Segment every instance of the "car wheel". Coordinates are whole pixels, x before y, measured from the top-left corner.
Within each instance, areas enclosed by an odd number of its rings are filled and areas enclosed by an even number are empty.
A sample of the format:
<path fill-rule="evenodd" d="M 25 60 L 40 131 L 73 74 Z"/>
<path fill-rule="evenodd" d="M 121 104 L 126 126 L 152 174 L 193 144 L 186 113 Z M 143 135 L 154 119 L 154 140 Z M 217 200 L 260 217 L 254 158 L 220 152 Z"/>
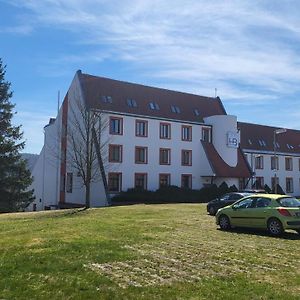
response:
<path fill-rule="evenodd" d="M 210 207 L 209 210 L 209 214 L 214 216 L 216 213 L 216 209 L 214 207 Z"/>
<path fill-rule="evenodd" d="M 224 230 L 229 230 L 231 227 L 229 218 L 225 215 L 221 215 L 219 218 L 219 224 L 221 229 Z"/>
<path fill-rule="evenodd" d="M 282 224 L 278 219 L 274 218 L 273 218 L 269 220 L 267 224 L 267 228 L 270 234 L 274 236 L 278 236 L 282 234 L 283 234 L 284 230 Z"/>

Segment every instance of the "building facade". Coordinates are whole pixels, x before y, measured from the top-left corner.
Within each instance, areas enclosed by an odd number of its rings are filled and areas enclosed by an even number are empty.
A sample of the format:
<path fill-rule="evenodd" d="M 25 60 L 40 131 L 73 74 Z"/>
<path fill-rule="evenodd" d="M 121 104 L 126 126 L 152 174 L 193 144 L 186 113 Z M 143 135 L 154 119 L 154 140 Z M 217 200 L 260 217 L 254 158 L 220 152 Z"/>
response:
<path fill-rule="evenodd" d="M 98 118 L 93 126 L 100 129 L 91 138 L 91 148 L 99 149 L 93 168 L 97 177 L 91 184 L 90 195 L 91 207 L 109 206 L 109 196 L 136 187 L 154 190 L 166 185 L 174 185 L 187 188 L 198 189 L 213 183 L 219 185 L 224 181 L 241 189 L 245 188 L 262 187 L 266 184 L 271 187 L 277 182 L 290 194 L 300 194 L 300 131 L 288 130 L 281 134 L 274 134 L 277 128 L 259 125 L 237 122 L 237 117 L 227 114 L 219 98 L 212 98 L 151 87 L 84 74 L 78 70 L 73 80 L 56 118 L 50 120 L 44 129 L 45 134 L 44 145 L 33 171 L 34 182 L 32 186 L 35 190 L 36 199 L 28 210 L 39 210 L 80 205 L 85 203 L 85 189 L 80 171 L 74 162 L 78 149 L 83 149 L 82 126 L 86 123 L 82 111 L 95 112 Z M 277 139 L 274 156 L 273 142 L 274 135 Z M 280 167 L 275 170 L 274 166 Z"/>

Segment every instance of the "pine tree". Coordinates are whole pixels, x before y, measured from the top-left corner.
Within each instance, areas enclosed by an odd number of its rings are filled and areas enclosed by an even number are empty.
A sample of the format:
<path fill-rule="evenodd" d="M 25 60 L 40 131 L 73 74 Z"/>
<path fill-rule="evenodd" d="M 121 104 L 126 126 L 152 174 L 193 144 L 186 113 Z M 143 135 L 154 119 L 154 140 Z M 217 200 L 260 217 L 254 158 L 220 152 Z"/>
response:
<path fill-rule="evenodd" d="M 18 211 L 22 210 L 34 200 L 33 194 L 33 190 L 28 190 L 28 188 L 32 182 L 30 172 L 26 167 L 26 162 L 21 158 L 20 151 L 24 149 L 25 143 L 22 139 L 23 134 L 21 130 L 21 126 L 12 126 L 11 121 L 14 113 L 12 109 L 16 106 L 9 101 L 12 96 L 12 92 L 10 90 L 10 83 L 5 80 L 6 66 L 4 66 L 0 58 L 0 212 L 5 212 Z"/>

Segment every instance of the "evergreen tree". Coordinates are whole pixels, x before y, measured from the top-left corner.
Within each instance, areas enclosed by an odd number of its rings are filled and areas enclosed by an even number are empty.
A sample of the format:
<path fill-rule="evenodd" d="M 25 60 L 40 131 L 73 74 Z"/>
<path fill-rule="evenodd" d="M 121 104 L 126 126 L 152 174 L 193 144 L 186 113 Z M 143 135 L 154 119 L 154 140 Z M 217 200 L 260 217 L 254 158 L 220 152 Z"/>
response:
<path fill-rule="evenodd" d="M 12 93 L 10 90 L 10 83 L 5 80 L 5 67 L 0 58 L 0 212 L 20 211 L 30 204 L 34 199 L 33 194 L 33 190 L 28 190 L 29 185 L 32 183 L 30 172 L 26 167 L 26 162 L 21 158 L 20 151 L 24 148 L 25 143 L 22 139 L 23 134 L 21 130 L 21 126 L 12 126 L 11 121 L 14 113 L 13 110 L 15 105 L 10 102 L 10 98 L 12 97 Z"/>

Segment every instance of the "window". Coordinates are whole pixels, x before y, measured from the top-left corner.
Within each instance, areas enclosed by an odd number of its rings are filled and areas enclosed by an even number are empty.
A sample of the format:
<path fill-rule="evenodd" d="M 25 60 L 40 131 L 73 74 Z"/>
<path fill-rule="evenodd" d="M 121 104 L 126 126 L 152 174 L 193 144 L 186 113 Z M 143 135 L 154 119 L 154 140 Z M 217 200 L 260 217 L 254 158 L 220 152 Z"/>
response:
<path fill-rule="evenodd" d="M 285 168 L 287 171 L 291 171 L 293 170 L 292 159 L 291 157 L 286 157 L 285 160 Z"/>
<path fill-rule="evenodd" d="M 277 186 L 278 184 L 279 186 L 279 178 L 277 177 L 272 177 L 271 180 L 272 191 L 275 191 L 275 181 Z"/>
<path fill-rule="evenodd" d="M 233 205 L 234 209 L 241 209 L 252 208 L 254 203 L 254 199 L 252 198 L 248 198 L 246 199 L 241 201 Z"/>
<path fill-rule="evenodd" d="M 171 149 L 165 148 L 161 148 L 160 151 L 159 156 L 159 160 L 161 165 L 170 165 L 171 161 Z"/>
<path fill-rule="evenodd" d="M 108 173 L 108 190 L 111 192 L 119 192 L 121 191 L 122 181 L 122 173 Z"/>
<path fill-rule="evenodd" d="M 73 183 L 73 173 L 67 173 L 66 182 L 66 192 L 68 193 L 72 193 Z"/>
<path fill-rule="evenodd" d="M 271 200 L 267 198 L 257 198 L 255 207 L 257 208 L 261 208 L 270 206 L 271 202 Z"/>
<path fill-rule="evenodd" d="M 101 96 L 102 102 L 107 103 L 112 103 L 112 97 L 110 96 Z"/>
<path fill-rule="evenodd" d="M 147 164 L 147 159 L 148 153 L 147 153 L 148 148 L 146 147 L 135 147 L 135 163 L 140 164 Z"/>
<path fill-rule="evenodd" d="M 202 141 L 209 142 L 210 144 L 211 140 L 211 129 L 209 128 L 202 128 Z"/>
<path fill-rule="evenodd" d="M 293 193 L 293 178 L 288 178 L 290 177 L 286 178 L 286 192 L 289 193 Z"/>
<path fill-rule="evenodd" d="M 256 178 L 253 188 L 258 189 L 263 189 L 264 187 L 264 177 L 256 177 Z"/>
<path fill-rule="evenodd" d="M 252 143 L 251 139 L 248 139 L 249 146 L 250 145 L 252 145 Z"/>
<path fill-rule="evenodd" d="M 127 105 L 130 107 L 137 107 L 137 102 L 133 99 L 128 98 L 127 101 Z"/>
<path fill-rule="evenodd" d="M 160 109 L 158 104 L 155 102 L 150 102 L 149 105 L 150 109 L 153 110 L 159 110 Z"/>
<path fill-rule="evenodd" d="M 197 117 L 198 115 L 199 117 L 200 113 L 198 109 L 194 109 L 194 113 Z"/>
<path fill-rule="evenodd" d="M 255 157 L 255 168 L 258 169 L 263 169 L 263 156 L 259 156 Z"/>
<path fill-rule="evenodd" d="M 169 186 L 170 184 L 170 174 L 159 174 L 159 185 L 160 189 L 162 187 Z"/>
<path fill-rule="evenodd" d="M 171 111 L 174 113 L 180 113 L 180 110 L 178 106 L 171 105 Z"/>
<path fill-rule="evenodd" d="M 190 126 L 182 125 L 182 140 L 185 141 L 192 141 L 192 126 Z"/>
<path fill-rule="evenodd" d="M 147 190 L 147 174 L 145 173 L 135 173 L 135 188 L 146 190 Z"/>
<path fill-rule="evenodd" d="M 263 147 L 266 147 L 266 142 L 263 140 L 259 140 L 259 145 Z"/>
<path fill-rule="evenodd" d="M 163 139 L 171 139 L 171 124 L 169 123 L 160 123 L 160 138 Z"/>
<path fill-rule="evenodd" d="M 277 156 L 272 156 L 271 159 L 271 170 L 279 170 L 279 161 Z"/>
<path fill-rule="evenodd" d="M 122 162 L 122 145 L 116 145 L 110 144 L 109 147 L 109 162 Z"/>
<path fill-rule="evenodd" d="M 114 117 L 110 117 L 110 134 L 117 135 L 122 135 L 123 133 L 123 120 L 122 118 Z"/>
<path fill-rule="evenodd" d="M 182 174 L 181 177 L 181 187 L 184 188 L 191 189 L 192 187 L 192 175 L 190 174 Z"/>
<path fill-rule="evenodd" d="M 245 187 L 246 181 L 245 183 L 245 178 L 239 178 L 239 190 L 241 190 L 245 189 Z"/>
<path fill-rule="evenodd" d="M 143 120 L 136 120 L 136 136 L 141 137 L 147 137 L 148 135 L 148 122 Z"/>
<path fill-rule="evenodd" d="M 183 167 L 184 166 L 191 166 L 192 164 L 192 150 L 182 150 L 182 159 L 181 159 Z"/>

